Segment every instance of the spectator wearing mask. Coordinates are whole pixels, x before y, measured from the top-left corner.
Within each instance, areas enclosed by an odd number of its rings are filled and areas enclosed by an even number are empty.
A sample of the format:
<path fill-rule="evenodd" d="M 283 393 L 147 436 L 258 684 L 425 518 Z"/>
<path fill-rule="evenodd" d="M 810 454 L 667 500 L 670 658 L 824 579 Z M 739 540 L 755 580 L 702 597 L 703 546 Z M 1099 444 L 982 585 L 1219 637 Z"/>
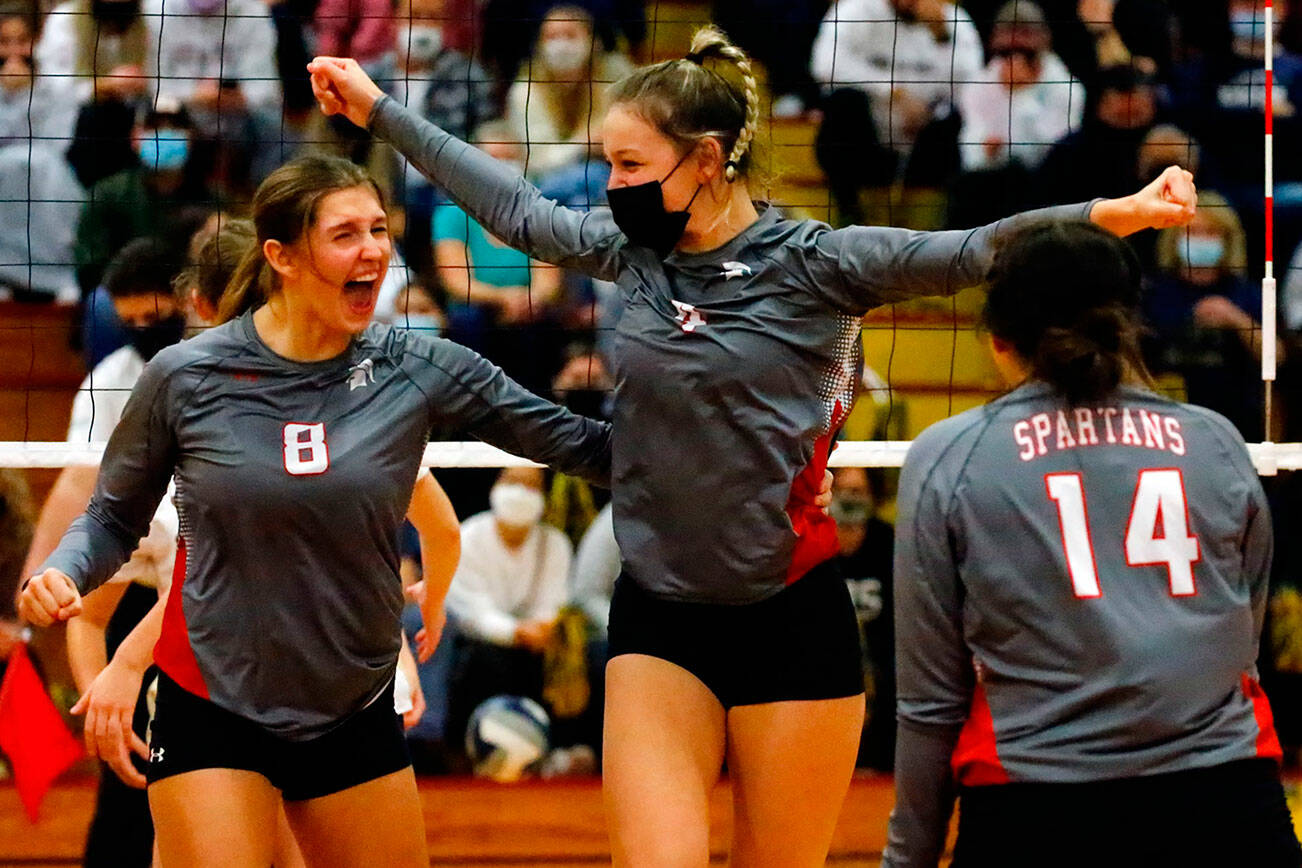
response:
<path fill-rule="evenodd" d="M 1080 194 L 1109 196 L 1138 184 L 1137 169 L 1140 146 L 1153 125 L 1157 110 L 1157 97 L 1153 79 L 1130 66 L 1116 66 L 1100 72 L 1097 96 L 1091 97 L 1091 107 L 1081 128 L 1055 144 L 1039 169 L 1033 187 L 1038 193 L 1038 203 L 1065 202 Z"/>
<path fill-rule="evenodd" d="M 876 516 L 877 491 L 881 489 L 881 480 L 864 468 L 840 468 L 833 473 L 832 499 L 829 511 L 836 523 L 839 554 L 836 560 L 849 588 L 859 622 L 864 651 L 868 701 L 864 732 L 857 765 L 888 772 L 893 768 L 895 737 L 895 684 L 892 582 L 894 531 L 892 526 Z"/>
<path fill-rule="evenodd" d="M 266 4 L 260 0 L 142 0 L 149 42 L 145 71 L 151 92 L 175 100 L 185 106 L 193 120 L 197 138 L 216 151 L 216 175 L 228 189 L 239 190 L 257 182 L 288 157 L 286 137 L 281 122 L 282 96 L 276 64 L 276 31 Z"/>
<path fill-rule="evenodd" d="M 542 323 L 549 307 L 560 297 L 561 269 L 534 260 L 498 240 L 454 204 L 437 205 L 432 223 L 436 272 L 448 295 L 449 336 L 482 353 L 529 389 L 540 392 L 548 387 L 559 350 L 554 332 Z M 523 149 L 504 122 L 491 122 L 478 128 L 475 138 L 480 149 L 522 171 Z"/>
<path fill-rule="evenodd" d="M 398 13 L 397 54 L 401 75 L 393 84 L 393 98 L 459 138 L 469 140 L 480 123 L 501 116 L 494 94 L 495 84 L 476 59 L 452 45 L 450 39 L 452 7 L 456 0 L 405 0 Z M 430 223 L 435 205 L 444 199 L 432 183 L 406 160 L 399 162 L 396 190 L 406 209 L 404 252 L 409 263 L 419 274 L 428 273 L 434 266 L 431 249 Z"/>
<path fill-rule="evenodd" d="M 1213 93 L 1219 113 L 1202 112 L 1205 126 L 1196 129 L 1211 153 L 1217 155 L 1232 182 L 1255 186 L 1261 183 L 1263 170 L 1260 157 L 1261 115 L 1265 106 L 1265 10 L 1263 0 L 1230 0 L 1228 7 L 1231 53 Z M 1276 154 L 1294 153 L 1302 144 L 1302 119 L 1297 115 L 1302 104 L 1302 47 L 1296 36 L 1299 24 L 1295 3 L 1279 0 L 1274 5 L 1273 104 Z M 1302 180 L 1302 172 L 1288 160 L 1276 160 L 1276 173 L 1281 179 Z M 1250 145 L 1248 139 L 1257 139 L 1257 146 Z"/>
<path fill-rule="evenodd" d="M 1245 235 L 1239 218 L 1230 203 L 1216 193 L 1201 192 L 1195 218 L 1186 228 L 1161 231 L 1156 248 L 1157 273 L 1144 297 L 1144 314 L 1156 337 L 1146 351 L 1150 368 L 1156 373 L 1171 371 L 1183 376 L 1189 403 L 1203 405 L 1229 418 L 1249 442 L 1262 439 L 1262 384 L 1260 378 L 1261 331 L 1258 319 L 1261 304 L 1259 287 L 1248 279 Z M 1277 348 L 1283 359 L 1283 345 Z"/>
<path fill-rule="evenodd" d="M 57 297 L 70 302 L 78 298 L 71 262 L 72 232 L 84 193 L 63 156 L 71 140 L 78 108 L 70 80 L 36 74 L 33 58 L 33 23 L 30 13 L 12 8 L 0 11 L 0 297 L 24 300 L 46 300 Z"/>
<path fill-rule="evenodd" d="M 1029 207 L 1027 191 L 1029 177 L 1045 159 L 1054 143 L 1080 128 L 1084 113 L 1086 91 L 1052 50 L 1050 31 L 1041 7 L 1030 0 L 1012 0 L 999 9 L 989 40 L 990 61 L 975 81 L 962 87 L 960 102 L 962 125 L 959 148 L 964 174 L 955 184 L 953 202 L 955 226 L 980 225 Z"/>
<path fill-rule="evenodd" d="M 825 90 L 824 119 L 816 144 L 817 155 L 844 223 L 858 223 L 864 219 L 858 193 L 864 187 L 888 185 L 901 177 L 907 186 L 941 187 L 957 168 L 958 119 L 955 111 L 963 83 L 976 80 L 982 66 L 982 47 L 978 32 L 966 12 L 946 0 L 842 0 L 827 11 L 814 44 L 811 64 L 814 77 Z"/>
<path fill-rule="evenodd" d="M 138 159 L 138 165 L 102 180 L 90 189 L 86 207 L 78 221 L 74 254 L 78 280 L 83 292 L 88 294 L 98 286 L 108 262 L 128 241 L 138 237 L 164 234 L 175 222 L 179 211 L 193 205 L 211 202 L 211 195 L 196 177 L 193 161 L 193 131 L 189 113 L 176 99 L 162 97 L 133 132 L 133 143 Z"/>
<path fill-rule="evenodd" d="M 592 15 L 580 6 L 565 4 L 553 6 L 543 19 L 532 55 L 507 94 L 504 117 L 512 140 L 524 144 L 525 174 L 534 179 L 567 165 L 587 161 L 598 138 L 607 103 L 605 93 L 609 85 L 632 70 L 630 59 L 619 53 L 603 51 L 595 35 Z"/>
<path fill-rule="evenodd" d="M 543 470 L 518 467 L 502 469 L 490 493 L 491 511 L 472 516 L 462 523 L 461 558 L 447 596 L 447 608 L 457 629 L 449 698 L 449 743 L 458 743 L 472 710 L 485 699 L 503 693 L 529 697 L 542 702 L 542 653 L 551 639 L 557 614 L 567 599 L 572 549 L 564 534 L 542 522 L 545 503 Z"/>

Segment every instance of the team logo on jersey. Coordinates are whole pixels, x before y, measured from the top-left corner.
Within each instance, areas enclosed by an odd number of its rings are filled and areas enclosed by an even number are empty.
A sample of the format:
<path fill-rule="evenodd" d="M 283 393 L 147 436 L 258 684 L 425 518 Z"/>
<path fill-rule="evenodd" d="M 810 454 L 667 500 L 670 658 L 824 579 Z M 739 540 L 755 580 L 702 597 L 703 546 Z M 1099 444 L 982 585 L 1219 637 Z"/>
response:
<path fill-rule="evenodd" d="M 736 261 L 725 261 L 722 265 L 723 271 L 721 275 L 725 280 L 737 277 L 744 277 L 751 276 L 752 270 L 749 266 L 744 263 Z"/>
<path fill-rule="evenodd" d="M 350 392 L 359 388 L 365 387 L 369 383 L 374 383 L 375 379 L 373 371 L 373 360 L 367 359 L 349 369 L 349 375 L 348 382 Z"/>
<path fill-rule="evenodd" d="M 693 332 L 700 327 L 705 325 L 707 321 L 703 313 L 694 306 L 675 300 L 671 300 L 678 312 L 676 320 L 682 330 L 687 333 Z"/>
<path fill-rule="evenodd" d="M 161 748 L 154 749 L 150 751 L 150 763 L 161 763 L 164 759 L 165 748 L 159 747 Z"/>

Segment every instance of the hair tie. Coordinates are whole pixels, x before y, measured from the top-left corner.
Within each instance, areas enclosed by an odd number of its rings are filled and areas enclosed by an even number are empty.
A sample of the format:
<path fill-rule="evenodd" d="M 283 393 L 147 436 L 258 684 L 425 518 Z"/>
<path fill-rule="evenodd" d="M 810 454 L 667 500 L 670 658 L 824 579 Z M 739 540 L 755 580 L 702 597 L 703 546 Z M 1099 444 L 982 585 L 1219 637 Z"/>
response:
<path fill-rule="evenodd" d="M 738 174 L 738 166 L 735 160 L 727 160 L 724 165 L 724 176 L 726 181 L 730 183 L 735 181 Z"/>
<path fill-rule="evenodd" d="M 702 52 L 691 51 L 687 54 L 684 59 L 697 65 L 702 67 L 706 55 Z"/>

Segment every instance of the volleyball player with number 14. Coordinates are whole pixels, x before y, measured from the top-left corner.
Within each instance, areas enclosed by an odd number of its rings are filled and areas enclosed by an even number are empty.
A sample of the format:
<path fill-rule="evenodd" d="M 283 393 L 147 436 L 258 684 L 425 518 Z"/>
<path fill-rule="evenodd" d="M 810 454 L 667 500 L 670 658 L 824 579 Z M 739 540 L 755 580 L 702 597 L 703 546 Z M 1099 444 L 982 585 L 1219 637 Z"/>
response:
<path fill-rule="evenodd" d="M 527 181 L 386 97 L 352 59 L 317 58 L 309 67 L 317 101 L 389 142 L 493 234 L 535 258 L 616 282 L 626 305 L 615 337 L 616 386 L 612 466 L 614 527 L 624 563 L 610 606 L 603 777 L 616 865 L 702 865 L 709 858 L 708 803 L 725 755 L 734 785 L 733 866 L 822 865 L 852 773 L 865 708 L 857 623 L 845 584 L 827 562 L 837 553 L 835 524 L 812 503 L 832 441 L 850 409 L 859 377 L 859 320 L 872 307 L 913 296 L 952 293 L 983 280 L 996 242 L 1023 221 L 1014 220 L 966 232 L 919 233 L 879 227 L 832 228 L 812 220 L 788 220 L 775 208 L 753 202 L 747 181 L 760 107 L 758 87 L 746 56 L 713 27 L 697 32 L 687 57 L 643 67 L 612 86 L 601 139 L 612 166 L 608 210 L 580 213 L 547 200 Z M 1090 218 L 1120 233 L 1185 222 L 1193 215 L 1193 176 L 1174 167 L 1136 195 L 1049 210 L 1042 218 Z"/>
<path fill-rule="evenodd" d="M 1126 243 L 1088 223 L 1068 223 L 1031 228 L 1010 241 L 995 260 L 984 317 L 998 369 L 1014 390 L 993 402 L 931 426 L 911 446 L 899 484 L 895 582 L 899 727 L 896 766 L 897 799 L 884 866 L 934 868 L 939 862 L 956 787 L 960 812 L 955 868 L 1159 868 L 1297 868 L 1302 860 L 1279 779 L 1280 747 L 1255 667 L 1268 587 L 1273 537 L 1266 498 L 1241 436 L 1227 420 L 1212 411 L 1163 398 L 1148 388 L 1138 349 L 1140 266 Z"/>

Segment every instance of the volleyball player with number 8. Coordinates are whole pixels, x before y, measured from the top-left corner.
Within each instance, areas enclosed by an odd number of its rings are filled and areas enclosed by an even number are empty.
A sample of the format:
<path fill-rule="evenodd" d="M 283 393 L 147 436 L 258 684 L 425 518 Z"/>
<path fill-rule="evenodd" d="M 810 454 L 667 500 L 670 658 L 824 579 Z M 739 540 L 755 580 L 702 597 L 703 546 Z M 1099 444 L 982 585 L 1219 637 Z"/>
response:
<path fill-rule="evenodd" d="M 1302 861 L 1279 778 L 1280 747 L 1255 669 L 1273 549 L 1267 501 L 1242 438 L 1227 420 L 1209 410 L 1168 400 L 1149 390 L 1138 351 L 1140 267 L 1127 244 L 1091 224 L 1067 223 L 1030 228 L 1007 243 L 994 262 L 984 316 L 997 366 L 1013 390 L 992 403 L 938 423 L 920 434 L 908 453 L 899 485 L 895 579 L 899 729 L 896 766 L 897 799 L 884 866 L 937 866 L 957 785 L 960 810 L 955 868 L 1226 866 L 1296 868 Z"/>
<path fill-rule="evenodd" d="M 257 237 L 222 298 L 221 319 L 247 309 L 229 322 L 160 352 L 142 373 L 106 448 L 94 497 L 21 596 L 22 615 L 40 626 L 78 613 L 81 597 L 114 574 L 131 552 L 174 474 L 181 536 L 177 565 L 153 658 L 162 670 L 149 746 L 148 793 L 163 865 L 259 868 L 271 863 L 280 799 L 308 865 L 428 866 L 425 824 L 393 696 L 403 594 L 398 573 L 397 541 L 430 430 L 459 431 L 604 485 L 609 473 L 609 426 L 571 413 L 524 390 L 487 361 L 457 344 L 370 322 L 392 249 L 380 189 L 363 169 L 340 158 L 308 157 L 281 166 L 259 186 L 252 208 Z M 423 603 L 422 660 L 432 653 L 442 615 L 442 595 L 430 591 Z"/>
<path fill-rule="evenodd" d="M 865 707 L 856 618 L 844 583 L 826 563 L 837 553 L 835 523 L 811 503 L 833 439 L 850 408 L 859 377 L 859 318 L 874 306 L 914 296 L 951 293 L 983 279 L 994 242 L 1018 220 L 967 232 L 921 233 L 875 227 L 830 228 L 815 221 L 794 221 L 752 200 L 747 180 L 761 103 L 748 59 L 714 27 L 697 32 L 687 57 L 642 68 L 612 86 L 601 138 L 613 168 L 608 193 L 611 209 L 579 213 L 547 200 L 526 181 L 385 97 L 351 59 L 317 58 L 309 67 L 318 102 L 388 141 L 491 233 L 536 258 L 617 282 L 625 305 L 615 340 L 613 513 L 624 566 L 611 606 L 603 774 L 616 865 L 700 865 L 709 860 L 708 802 L 725 754 L 734 784 L 733 865 L 822 865 L 852 772 Z M 1174 167 L 1137 195 L 1048 211 L 1043 217 L 1087 217 L 1122 232 L 1186 222 L 1193 214 L 1193 177 Z M 704 65 L 711 58 L 732 66 L 735 81 Z"/>

